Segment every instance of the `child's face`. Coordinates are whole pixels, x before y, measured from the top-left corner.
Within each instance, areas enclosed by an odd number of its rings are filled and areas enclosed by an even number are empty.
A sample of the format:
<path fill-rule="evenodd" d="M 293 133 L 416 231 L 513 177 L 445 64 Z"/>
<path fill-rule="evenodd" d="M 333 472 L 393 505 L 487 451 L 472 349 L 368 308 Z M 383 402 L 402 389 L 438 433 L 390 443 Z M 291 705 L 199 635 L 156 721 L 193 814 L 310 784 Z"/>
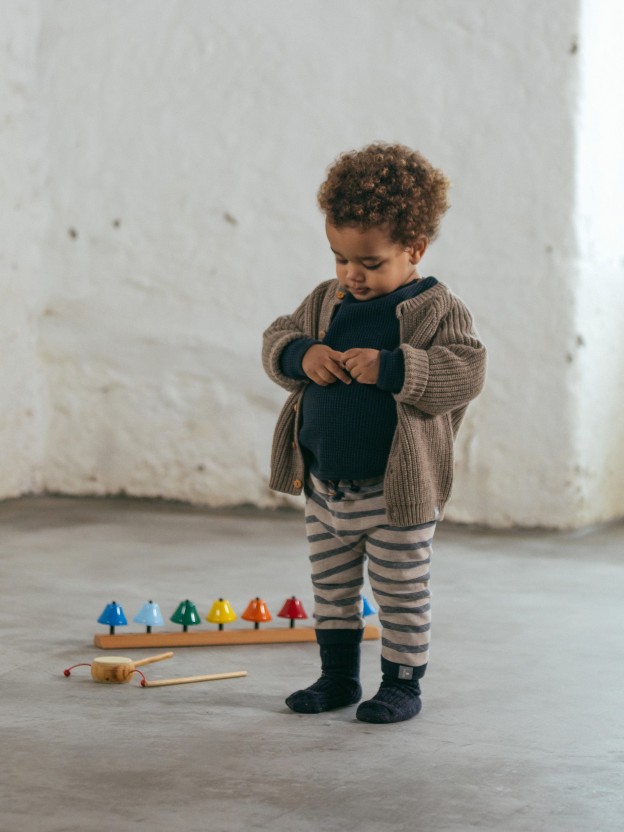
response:
<path fill-rule="evenodd" d="M 391 240 L 386 230 L 382 227 L 375 227 L 365 230 L 355 226 L 334 227 L 327 221 L 326 231 L 329 242 L 336 259 L 336 274 L 340 283 L 347 288 L 354 298 L 361 300 L 369 300 L 389 293 L 418 277 L 416 265 L 420 260 L 427 246 L 427 240 L 423 235 L 416 244 L 407 248 Z"/>

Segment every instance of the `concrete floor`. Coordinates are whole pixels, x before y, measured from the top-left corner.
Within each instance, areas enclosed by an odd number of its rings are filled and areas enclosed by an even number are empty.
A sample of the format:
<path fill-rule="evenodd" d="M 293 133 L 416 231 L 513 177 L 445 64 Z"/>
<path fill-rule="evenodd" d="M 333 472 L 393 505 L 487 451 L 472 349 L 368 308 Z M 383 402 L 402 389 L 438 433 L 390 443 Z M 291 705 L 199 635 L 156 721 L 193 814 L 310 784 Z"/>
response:
<path fill-rule="evenodd" d="M 622 651 L 624 576 L 624 525 L 617 525 L 580 534 L 479 532 L 442 525 L 438 530 L 434 572 L 434 650 L 424 685 L 424 710 L 414 721 L 390 726 L 370 726 L 354 721 L 355 707 L 312 717 L 292 714 L 283 703 L 285 694 L 317 678 L 317 645 L 213 647 L 177 649 L 171 662 L 146 668 L 149 679 L 246 669 L 247 679 L 151 689 L 95 684 L 85 667 L 64 678 L 65 666 L 92 659 L 99 651 L 90 645 L 101 609 L 115 598 L 131 618 L 149 597 L 159 602 L 167 618 L 183 598 L 192 597 L 204 616 L 215 598 L 224 594 L 239 613 L 254 595 L 263 596 L 275 614 L 287 595 L 297 594 L 311 607 L 302 519 L 297 513 L 211 512 L 185 506 L 148 501 L 35 498 L 0 503 L 1 741 L 0 770 L 0 829 L 5 832 L 85 832 L 109 830 L 268 832 L 443 830 L 606 832 L 624 827 L 624 665 Z M 363 652 L 364 694 L 373 694 L 378 684 L 379 642 L 366 642 Z M 153 651 L 122 651 L 137 659 Z"/>

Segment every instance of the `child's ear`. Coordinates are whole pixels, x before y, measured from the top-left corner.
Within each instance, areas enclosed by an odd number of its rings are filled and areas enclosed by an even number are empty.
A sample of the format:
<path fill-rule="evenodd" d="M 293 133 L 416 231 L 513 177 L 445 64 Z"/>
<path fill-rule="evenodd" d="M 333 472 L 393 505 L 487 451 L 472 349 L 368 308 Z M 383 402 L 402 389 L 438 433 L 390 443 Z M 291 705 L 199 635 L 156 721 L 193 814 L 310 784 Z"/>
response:
<path fill-rule="evenodd" d="M 414 243 L 407 248 L 410 258 L 410 262 L 414 265 L 418 264 L 422 258 L 428 245 L 428 238 L 424 235 L 420 235 Z"/>

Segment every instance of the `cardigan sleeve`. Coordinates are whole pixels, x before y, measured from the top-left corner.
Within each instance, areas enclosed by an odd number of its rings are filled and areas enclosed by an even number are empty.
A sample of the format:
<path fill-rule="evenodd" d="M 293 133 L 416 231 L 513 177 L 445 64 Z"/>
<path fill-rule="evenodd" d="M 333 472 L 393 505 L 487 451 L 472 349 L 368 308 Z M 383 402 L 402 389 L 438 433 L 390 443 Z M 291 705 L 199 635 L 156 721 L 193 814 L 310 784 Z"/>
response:
<path fill-rule="evenodd" d="M 326 281 L 315 288 L 302 302 L 292 314 L 278 317 L 263 333 L 262 359 L 264 370 L 272 381 L 289 391 L 295 391 L 308 382 L 294 371 L 292 377 L 286 373 L 293 371 L 290 365 L 283 367 L 281 361 L 283 351 L 292 343 L 303 338 L 309 345 L 319 342 L 311 330 L 311 321 L 316 317 L 315 312 L 319 307 L 326 293 L 328 284 L 332 281 Z"/>
<path fill-rule="evenodd" d="M 462 302 L 455 297 L 449 310 L 441 320 L 430 346 L 425 349 L 415 347 L 408 343 L 401 344 L 405 367 L 405 380 L 402 388 L 395 396 L 396 401 L 414 406 L 432 416 L 452 411 L 465 405 L 479 394 L 484 385 L 486 365 L 486 350 L 476 334 L 470 313 Z"/>

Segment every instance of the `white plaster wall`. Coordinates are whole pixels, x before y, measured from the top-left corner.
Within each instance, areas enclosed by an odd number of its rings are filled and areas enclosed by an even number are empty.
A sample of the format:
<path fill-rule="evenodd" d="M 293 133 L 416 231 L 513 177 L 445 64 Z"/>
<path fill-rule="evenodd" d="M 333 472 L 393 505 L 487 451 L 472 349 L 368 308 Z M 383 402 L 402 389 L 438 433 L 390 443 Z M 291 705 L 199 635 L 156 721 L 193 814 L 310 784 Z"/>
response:
<path fill-rule="evenodd" d="M 341 151 L 379 138 L 415 145 L 451 175 L 453 206 L 423 268 L 447 282 L 470 304 L 491 354 L 487 389 L 470 411 L 459 441 L 456 487 L 448 518 L 495 525 L 573 525 L 603 511 L 581 487 L 579 387 L 587 376 L 573 360 L 578 326 L 577 135 L 580 62 L 580 0 L 507 0 L 341 0 L 140 0 L 99 3 L 92 0 L 40 0 L 41 31 L 37 60 L 49 173 L 46 190 L 49 219 L 42 257 L 47 284 L 45 313 L 40 320 L 39 356 L 49 390 L 39 409 L 47 425 L 42 484 L 46 489 L 71 493 L 154 495 L 218 505 L 247 502 L 268 506 L 281 501 L 266 489 L 271 432 L 283 394 L 263 376 L 259 359 L 261 330 L 276 316 L 293 308 L 308 290 L 334 272 L 314 198 L 326 166 Z M 608 511 L 624 512 L 621 498 Z"/>
<path fill-rule="evenodd" d="M 45 176 L 45 137 L 41 122 L 41 108 L 37 85 L 36 68 L 39 27 L 39 3 L 26 0 L 19 4 L 1 3 L 0 88 L 0 303 L 0 497 L 11 497 L 42 488 L 41 468 L 45 439 L 45 407 L 40 364 L 37 355 L 37 334 L 44 294 L 44 280 L 41 258 L 43 233 L 46 220 L 46 204 L 43 195 Z"/>
<path fill-rule="evenodd" d="M 624 312 L 624 159 L 622 153 L 622 140 L 624 136 L 624 102 L 621 91 L 624 80 L 624 55 L 621 48 L 621 33 L 624 28 L 624 6 L 617 0 L 585 0 L 581 22 L 581 40 L 582 84 L 579 102 L 577 192 L 577 232 L 579 243 L 579 278 L 576 314 L 576 344 L 570 356 L 577 373 L 578 442 L 579 454 L 576 485 L 581 503 L 576 521 L 578 525 L 610 519 L 624 514 Z"/>

